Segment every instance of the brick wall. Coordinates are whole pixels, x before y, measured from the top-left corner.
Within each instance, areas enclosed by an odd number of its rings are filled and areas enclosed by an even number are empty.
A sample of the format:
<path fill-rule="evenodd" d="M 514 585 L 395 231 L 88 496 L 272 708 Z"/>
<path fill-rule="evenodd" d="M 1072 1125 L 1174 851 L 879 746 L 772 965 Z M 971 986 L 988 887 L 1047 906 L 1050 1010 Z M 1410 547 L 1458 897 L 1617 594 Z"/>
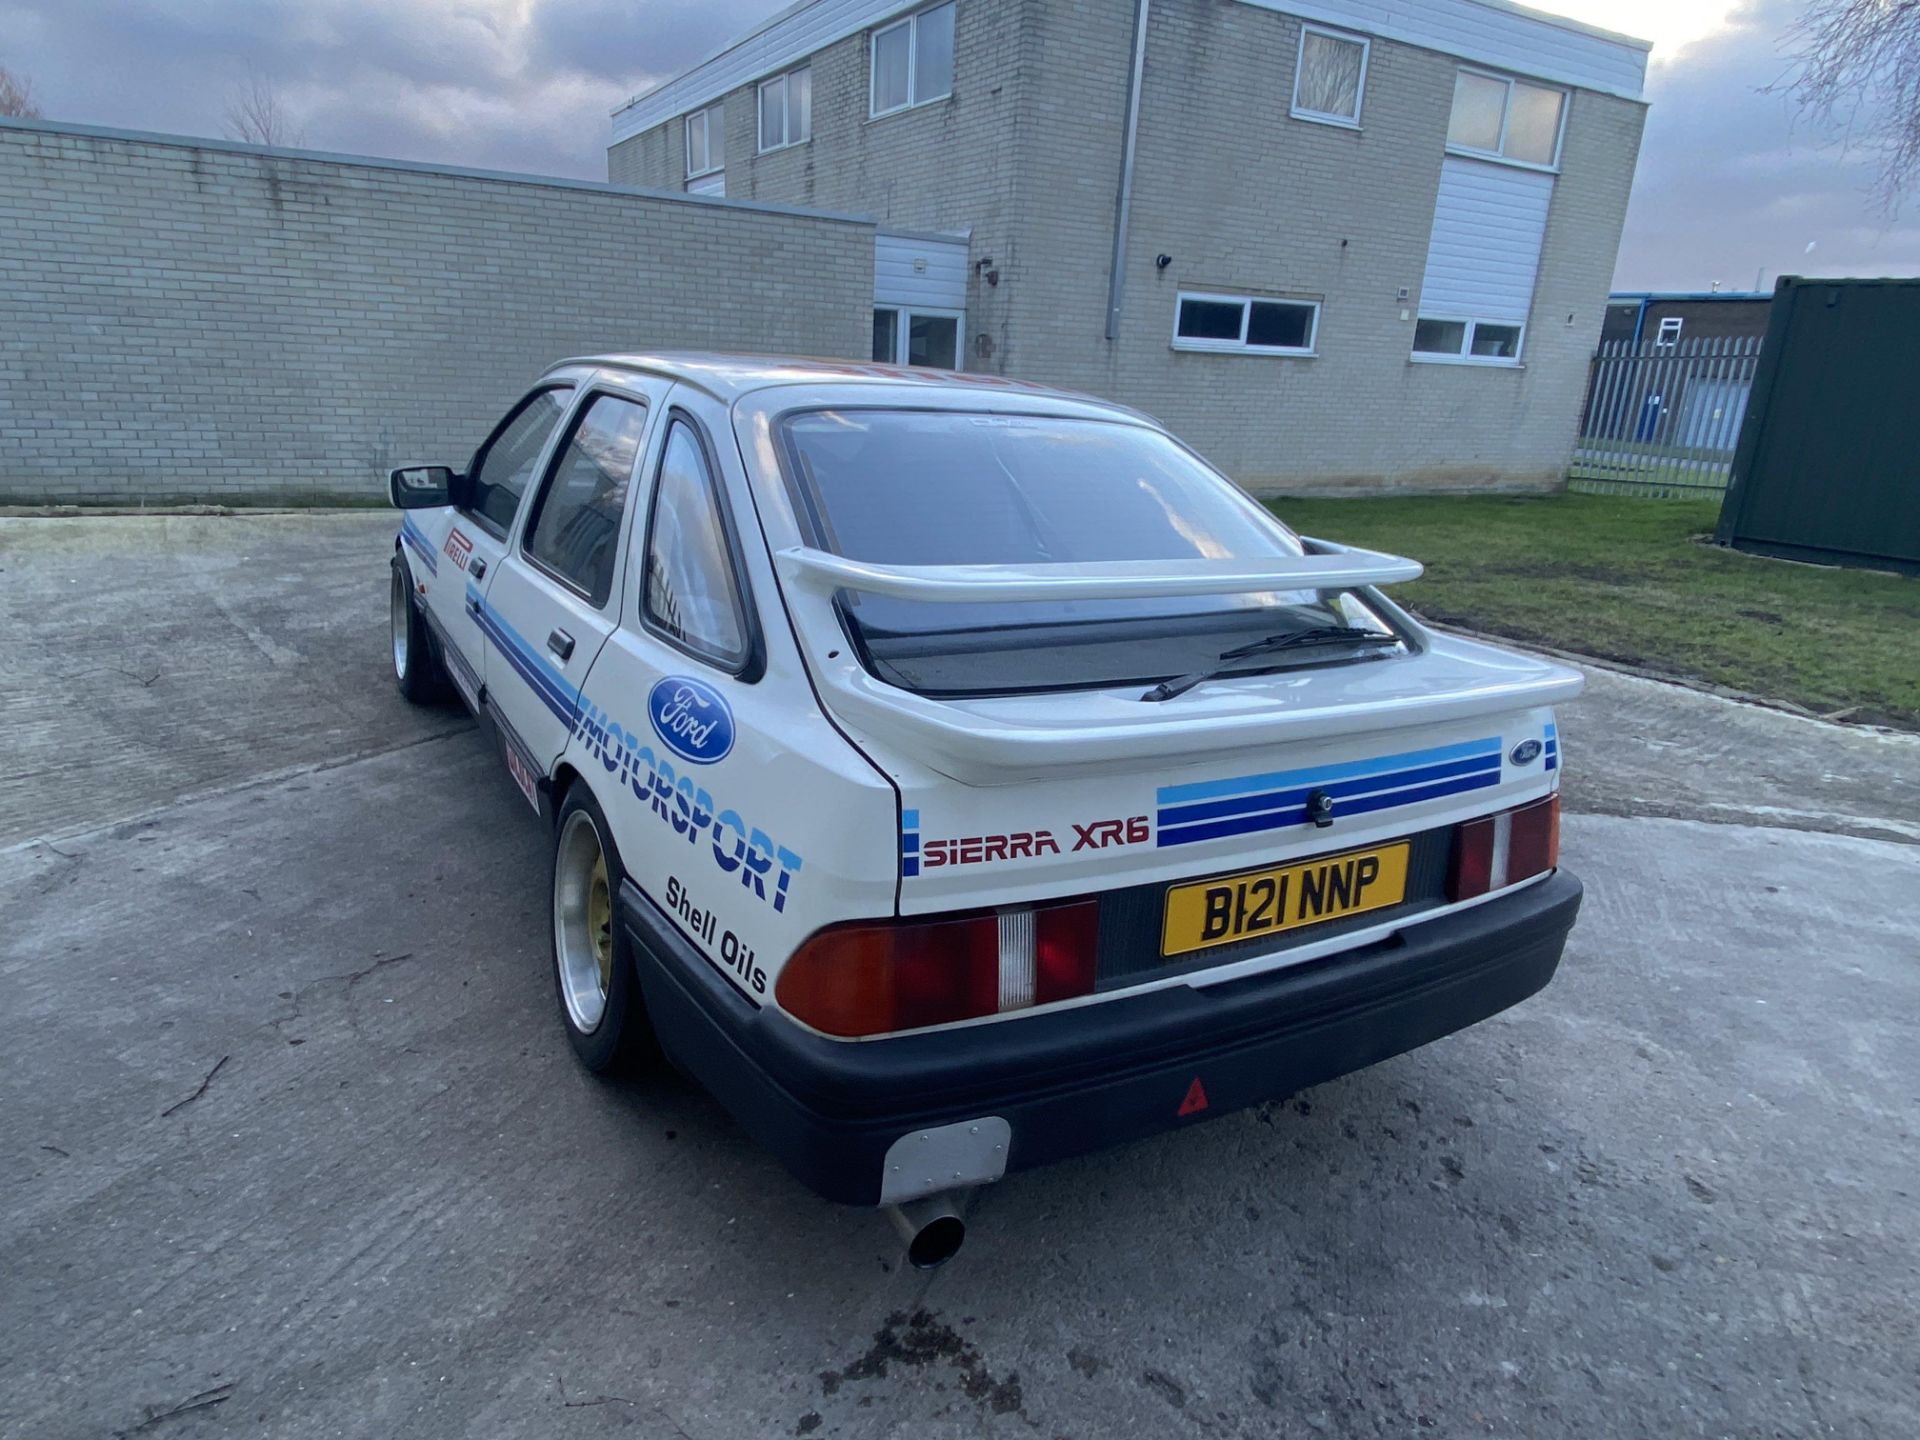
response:
<path fill-rule="evenodd" d="M 1141 113 L 1121 336 L 1107 343 L 1104 328 L 1131 7 L 1126 0 L 1100 0 L 1100 23 L 1051 11 L 1038 33 L 1027 164 L 1062 180 L 1033 190 L 1021 253 L 1046 257 L 1048 274 L 1011 297 L 1014 371 L 1109 396 L 1151 412 L 1249 488 L 1550 487 L 1564 477 L 1624 216 L 1645 107 L 1585 91 L 1573 95 L 1521 369 L 1416 363 L 1409 359 L 1458 61 L 1427 50 L 1374 38 L 1359 131 L 1299 121 L 1289 114 L 1300 22 L 1286 15 L 1220 0 L 1161 0 L 1153 8 Z M 1183 288 L 1303 296 L 1323 302 L 1314 358 L 1180 352 L 1171 347 L 1176 292 Z"/>
<path fill-rule="evenodd" d="M 758 155 L 757 80 L 723 96 L 727 196 L 871 214 L 881 225 L 910 230 L 971 232 L 970 256 L 994 261 L 1001 283 L 989 285 L 971 265 L 963 364 L 970 369 L 1005 372 L 1007 282 L 1018 264 L 1015 221 L 1021 212 L 1018 187 L 1033 177 L 1018 148 L 1022 60 L 1026 52 L 1026 0 L 963 0 L 956 10 L 955 81 L 950 97 L 879 118 L 869 116 L 868 36 L 864 31 L 812 54 L 812 140 Z M 685 185 L 684 120 L 677 117 L 609 148 L 609 175 L 615 182 L 678 189 Z"/>
<path fill-rule="evenodd" d="M 814 54 L 813 143 L 756 159 L 754 86 L 727 95 L 728 194 L 871 211 L 908 228 L 971 229 L 973 258 L 994 258 L 1000 285 L 971 280 L 965 364 L 1106 395 L 1153 413 L 1250 488 L 1552 486 L 1564 477 L 1638 153 L 1644 105 L 1581 90 L 1573 95 L 1521 369 L 1417 363 L 1409 359 L 1458 61 L 1430 50 L 1374 38 L 1359 131 L 1298 121 L 1289 114 L 1300 21 L 1232 0 L 1157 0 L 1149 33 L 1121 334 L 1105 339 L 1109 271 L 1135 6 L 1131 0 L 959 0 L 954 99 L 877 121 L 867 117 L 867 36 L 857 35 Z M 1312 359 L 1178 352 L 1170 346 L 1176 292 L 1184 287 L 1321 299 L 1319 353 Z M 678 120 L 610 148 L 610 174 L 639 184 L 680 185 L 684 166 Z"/>
<path fill-rule="evenodd" d="M 266 501 L 380 496 L 389 466 L 420 457 L 461 462 L 511 400 L 554 360 L 583 353 L 682 346 L 865 357 L 871 339 L 872 222 L 545 180 L 40 124 L 0 123 L 0 503 Z"/>

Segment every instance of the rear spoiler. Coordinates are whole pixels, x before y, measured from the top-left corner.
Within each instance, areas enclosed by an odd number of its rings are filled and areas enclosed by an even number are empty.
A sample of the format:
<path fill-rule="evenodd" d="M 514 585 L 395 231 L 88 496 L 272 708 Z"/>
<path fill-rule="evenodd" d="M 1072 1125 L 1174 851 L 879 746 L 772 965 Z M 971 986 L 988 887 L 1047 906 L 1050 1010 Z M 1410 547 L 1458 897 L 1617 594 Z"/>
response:
<path fill-rule="evenodd" d="M 1266 558 L 1129 561 L 1040 565 L 975 564 L 927 566 L 892 566 L 854 560 L 811 547 L 792 547 L 776 553 L 783 575 L 800 587 L 827 598 L 844 589 L 923 602 L 1005 602 L 1138 599 L 1305 590 L 1338 590 L 1406 582 L 1421 576 L 1423 565 L 1410 559 L 1307 539 L 1309 554 Z"/>
<path fill-rule="evenodd" d="M 1580 694 L 1582 676 L 1564 667 L 1430 632 L 1395 607 L 1394 614 L 1420 641 L 1405 667 L 1341 669 L 1255 695 L 1230 687 L 1206 688 L 1173 704 L 1146 704 L 1125 693 L 1066 692 L 967 699 L 938 699 L 895 687 L 868 674 L 851 647 L 836 643 L 843 632 L 832 601 L 842 589 L 931 602 L 1115 599 L 1372 587 L 1414 579 L 1423 572 L 1417 561 L 1303 538 L 1307 554 L 1246 560 L 1122 562 L 1104 564 L 897 566 L 869 564 L 808 547 L 783 548 L 773 554 L 799 633 L 821 643 L 803 645 L 823 703 L 849 725 L 856 745 L 878 740 L 898 754 L 964 783 L 999 784 L 1109 766 L 1170 768 L 1278 742 L 1315 742 L 1410 728 L 1425 730 L 1554 704 Z"/>

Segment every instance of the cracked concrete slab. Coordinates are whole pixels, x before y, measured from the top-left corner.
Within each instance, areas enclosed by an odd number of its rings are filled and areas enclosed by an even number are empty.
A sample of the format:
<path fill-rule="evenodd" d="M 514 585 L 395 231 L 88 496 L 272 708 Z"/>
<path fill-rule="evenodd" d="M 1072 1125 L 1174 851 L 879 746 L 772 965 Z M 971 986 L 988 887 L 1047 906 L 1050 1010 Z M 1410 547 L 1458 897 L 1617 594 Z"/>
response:
<path fill-rule="evenodd" d="M 367 627 L 382 611 L 395 519 L 391 512 L 85 518 L 0 518 L 0 707 L 0 847 L 37 837 L 52 838 L 138 815 L 180 797 L 443 734 L 465 723 L 455 712 L 416 712 L 401 702 L 386 679 L 387 656 Z"/>
<path fill-rule="evenodd" d="M 1561 976 L 1536 999 L 1462 1035 L 1275 1105 L 1007 1181 L 974 1197 L 968 1248 L 933 1277 L 908 1272 L 880 1218 L 813 1200 L 699 1092 L 666 1077 L 604 1085 L 577 1069 L 556 1018 L 546 954 L 543 838 L 477 732 L 386 701 L 380 589 L 390 518 L 310 519 L 332 613 L 297 624 L 271 595 L 235 605 L 261 633 L 301 653 L 289 692 L 334 691 L 340 751 L 258 706 L 181 721 L 188 758 L 160 775 L 123 749 L 84 772 L 24 773 L 12 815 L 43 815 L 73 783 L 128 781 L 93 819 L 0 855 L 0 1435 L 202 1437 L 676 1435 L 1201 1437 L 1299 1435 L 1903 1435 L 1919 1433 L 1920 1053 L 1920 846 L 1843 831 L 1911 826 L 1909 747 L 1662 688 L 1601 682 L 1566 718 L 1571 789 L 1564 858 L 1589 891 Z M 145 584 L 158 609 L 111 653 L 138 656 L 216 558 L 152 559 Z M 11 550 L 0 592 L 42 654 L 77 614 L 14 590 Z M 1750 788 L 1728 765 L 1759 736 Z M 229 622 L 222 654 L 261 651 Z"/>

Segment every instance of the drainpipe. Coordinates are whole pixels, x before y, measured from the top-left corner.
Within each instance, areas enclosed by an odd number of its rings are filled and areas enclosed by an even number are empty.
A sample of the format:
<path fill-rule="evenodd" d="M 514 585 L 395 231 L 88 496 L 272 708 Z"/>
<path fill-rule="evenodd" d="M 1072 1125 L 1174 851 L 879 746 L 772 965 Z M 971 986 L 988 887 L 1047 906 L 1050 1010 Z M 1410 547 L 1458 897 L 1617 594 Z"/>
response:
<path fill-rule="evenodd" d="M 1137 0 L 1133 50 L 1130 72 L 1122 161 L 1117 198 L 1105 337 L 1110 341 L 1118 338 L 1125 283 L 1126 253 L 1137 136 L 1150 6 L 1150 0 Z"/>

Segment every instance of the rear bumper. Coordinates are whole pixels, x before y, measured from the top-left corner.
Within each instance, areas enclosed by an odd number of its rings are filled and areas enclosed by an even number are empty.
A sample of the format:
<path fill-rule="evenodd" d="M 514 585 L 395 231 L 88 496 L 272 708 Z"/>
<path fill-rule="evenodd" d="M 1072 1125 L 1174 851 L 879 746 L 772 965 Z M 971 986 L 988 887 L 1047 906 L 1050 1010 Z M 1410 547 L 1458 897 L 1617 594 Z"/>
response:
<path fill-rule="evenodd" d="M 885 1152 L 906 1132 L 994 1115 L 1011 1124 L 1008 1170 L 1030 1168 L 1270 1100 L 1408 1051 L 1499 1012 L 1540 990 L 1552 977 L 1580 905 L 1582 885 L 1564 870 L 1533 886 L 1461 913 L 1418 922 L 1385 942 L 1204 989 L 1185 985 L 984 1025 L 864 1042 L 833 1041 L 804 1030 L 773 1009 L 755 1009 L 699 955 L 650 899 L 627 881 L 620 903 L 648 1007 L 667 1052 L 808 1186 L 827 1198 L 865 1206 L 878 1203 Z M 1207 1108 L 1184 1117 L 1178 1113 L 1196 1077 L 1204 1086 Z"/>

